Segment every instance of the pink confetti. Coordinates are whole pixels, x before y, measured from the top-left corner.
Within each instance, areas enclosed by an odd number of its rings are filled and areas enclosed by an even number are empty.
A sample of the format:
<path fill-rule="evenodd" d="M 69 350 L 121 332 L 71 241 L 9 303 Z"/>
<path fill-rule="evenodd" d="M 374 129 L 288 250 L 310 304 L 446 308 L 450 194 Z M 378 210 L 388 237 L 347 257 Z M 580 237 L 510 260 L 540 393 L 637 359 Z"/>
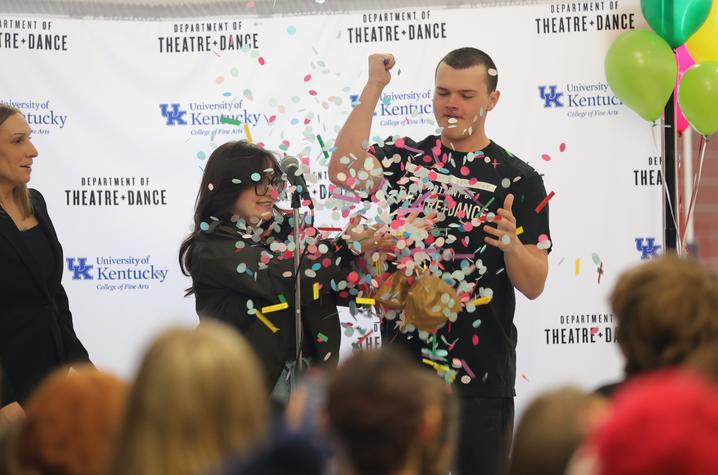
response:
<path fill-rule="evenodd" d="M 474 373 L 468 365 L 465 360 L 461 359 L 461 364 L 463 368 L 466 372 L 472 379 L 476 379 L 476 377 Z"/>
<path fill-rule="evenodd" d="M 268 123 L 271 124 L 276 120 L 276 115 L 271 115 L 267 120 Z"/>
<path fill-rule="evenodd" d="M 564 152 L 566 149 L 566 145 L 565 143 L 561 143 L 559 148 L 560 152 Z"/>
<path fill-rule="evenodd" d="M 550 161 L 551 159 L 550 155 L 546 154 L 542 154 L 541 157 L 544 161 Z"/>
<path fill-rule="evenodd" d="M 396 148 L 404 148 L 405 146 L 405 140 L 402 138 L 397 138 L 396 140 L 395 138 L 394 144 Z"/>
<path fill-rule="evenodd" d="M 264 58 L 260 56 L 258 59 L 259 64 L 261 65 L 265 65 L 266 62 Z"/>
<path fill-rule="evenodd" d="M 408 214 L 414 212 L 419 212 L 423 211 L 424 207 L 415 207 L 411 208 L 400 208 L 396 210 L 396 215 L 399 216 Z"/>
<path fill-rule="evenodd" d="M 332 193 L 331 195 L 332 197 L 337 199 L 354 203 L 359 203 L 361 202 L 361 198 L 357 196 L 350 196 L 337 193 Z"/>
<path fill-rule="evenodd" d="M 346 277 L 347 282 L 354 284 L 359 281 L 359 276 L 357 272 L 353 271 L 347 275 L 347 279 Z"/>
<path fill-rule="evenodd" d="M 460 172 L 462 176 L 468 176 L 470 172 L 468 167 L 464 166 L 463 165 L 460 169 Z"/>
<path fill-rule="evenodd" d="M 474 346 L 478 346 L 479 342 L 479 336 L 477 335 L 473 335 L 472 339 L 472 343 Z"/>
<path fill-rule="evenodd" d="M 316 96 L 318 93 L 314 90 L 309 90 L 308 93 L 313 96 Z"/>
<path fill-rule="evenodd" d="M 598 333 L 599 332 L 599 328 L 597 327 L 591 327 L 591 334 L 594 335 Z"/>
<path fill-rule="evenodd" d="M 529 382 L 528 376 L 524 373 L 521 374 L 522 379 L 523 379 L 528 382 Z"/>
<path fill-rule="evenodd" d="M 424 151 L 414 148 L 408 146 L 404 143 L 403 149 L 404 148 L 409 151 L 415 153 L 420 154 L 424 153 L 422 152 Z"/>
<path fill-rule="evenodd" d="M 312 77 L 311 74 L 307 74 L 304 78 L 304 82 L 306 82 L 310 81 Z"/>

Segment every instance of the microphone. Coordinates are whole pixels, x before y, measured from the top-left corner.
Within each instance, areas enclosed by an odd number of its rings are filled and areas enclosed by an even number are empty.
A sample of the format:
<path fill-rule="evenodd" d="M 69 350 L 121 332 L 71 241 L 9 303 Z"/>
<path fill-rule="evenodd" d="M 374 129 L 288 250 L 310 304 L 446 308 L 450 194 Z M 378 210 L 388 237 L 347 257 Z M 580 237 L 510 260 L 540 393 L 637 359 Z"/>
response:
<path fill-rule="evenodd" d="M 306 182 L 305 178 L 301 171 L 299 160 L 295 157 L 289 156 L 285 156 L 279 164 L 281 171 L 286 175 L 290 185 L 295 186 L 296 192 L 302 199 L 311 200 L 311 197 Z"/>

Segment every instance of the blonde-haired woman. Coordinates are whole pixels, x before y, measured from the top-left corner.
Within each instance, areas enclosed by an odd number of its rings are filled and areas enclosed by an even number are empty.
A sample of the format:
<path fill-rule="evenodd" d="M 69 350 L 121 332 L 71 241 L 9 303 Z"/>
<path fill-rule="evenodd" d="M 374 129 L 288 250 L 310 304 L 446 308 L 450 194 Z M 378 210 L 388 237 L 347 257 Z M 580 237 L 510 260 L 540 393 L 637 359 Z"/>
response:
<path fill-rule="evenodd" d="M 231 327 L 218 323 L 202 323 L 197 329 L 171 329 L 158 338 L 145 354 L 140 370 L 129 397 L 126 417 L 109 475 L 205 475 L 218 468 L 222 459 L 228 455 L 246 456 L 261 446 L 266 438 L 268 419 L 268 408 L 264 380 L 257 360 L 249 344 Z"/>
<path fill-rule="evenodd" d="M 89 362 L 89 355 L 75 333 L 67 296 L 61 282 L 63 271 L 63 253 L 43 197 L 39 191 L 27 187 L 38 152 L 31 140 L 31 129 L 22 113 L 17 109 L 0 102 L 0 307 L 0 386 L 3 390 L 0 405 L 0 425 L 22 417 L 22 405 L 44 377 L 60 366 L 80 362 Z"/>

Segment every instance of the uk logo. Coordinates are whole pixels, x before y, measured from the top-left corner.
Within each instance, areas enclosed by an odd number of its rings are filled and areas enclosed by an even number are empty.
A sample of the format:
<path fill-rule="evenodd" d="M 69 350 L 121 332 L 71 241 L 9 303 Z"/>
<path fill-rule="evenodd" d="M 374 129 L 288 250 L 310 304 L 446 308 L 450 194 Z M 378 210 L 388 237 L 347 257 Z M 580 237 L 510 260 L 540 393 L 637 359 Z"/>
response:
<path fill-rule="evenodd" d="M 187 123 L 183 117 L 187 112 L 180 109 L 180 104 L 160 104 L 161 113 L 163 117 L 167 118 L 166 125 L 186 125 Z"/>
<path fill-rule="evenodd" d="M 73 273 L 72 278 L 74 280 L 92 280 L 93 276 L 90 274 L 90 270 L 94 267 L 91 265 L 87 265 L 87 258 L 81 257 L 83 258 L 66 258 L 67 266 L 68 270 Z M 77 260 L 77 263 L 74 262 Z"/>
<path fill-rule="evenodd" d="M 565 94 L 557 91 L 557 85 L 552 85 L 548 86 L 539 86 L 540 97 L 544 102 L 544 108 L 557 107 L 564 107 L 563 103 L 559 99 Z"/>
<path fill-rule="evenodd" d="M 658 253 L 662 246 L 655 244 L 655 238 L 635 238 L 636 250 L 641 252 L 641 259 L 645 260 L 657 257 Z"/>

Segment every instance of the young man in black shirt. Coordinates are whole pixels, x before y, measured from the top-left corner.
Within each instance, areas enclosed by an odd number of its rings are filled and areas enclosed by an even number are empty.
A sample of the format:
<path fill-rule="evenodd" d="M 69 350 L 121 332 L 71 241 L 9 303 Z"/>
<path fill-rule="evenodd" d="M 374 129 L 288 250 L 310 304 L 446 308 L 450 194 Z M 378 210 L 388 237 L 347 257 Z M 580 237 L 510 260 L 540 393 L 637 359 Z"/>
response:
<path fill-rule="evenodd" d="M 391 320 L 384 320 L 385 340 L 404 345 L 419 359 L 431 359 L 446 380 L 452 380 L 463 405 L 457 469 L 460 475 L 501 474 L 506 470 L 513 427 L 514 403 L 516 329 L 513 323 L 515 304 L 514 287 L 531 300 L 542 294 L 547 275 L 550 244 L 547 198 L 542 178 L 534 169 L 489 139 L 484 131 L 487 115 L 496 105 L 501 94 L 497 89 L 498 71 L 490 57 L 476 48 L 462 48 L 445 55 L 435 70 L 434 113 L 442 134 L 417 141 L 404 137 L 393 137 L 367 148 L 374 110 L 385 86 L 389 83 L 395 60 L 391 54 L 374 54 L 369 57 L 369 76 L 359 100 L 338 135 L 329 166 L 329 177 L 336 185 L 365 197 L 372 195 L 384 185 L 384 194 L 393 212 L 402 207 L 418 208 L 438 221 L 428 238 L 414 245 L 424 248 L 431 261 L 428 270 L 454 286 L 461 297 L 463 307 L 456 320 L 445 325 L 434 334 L 417 335 Z"/>

